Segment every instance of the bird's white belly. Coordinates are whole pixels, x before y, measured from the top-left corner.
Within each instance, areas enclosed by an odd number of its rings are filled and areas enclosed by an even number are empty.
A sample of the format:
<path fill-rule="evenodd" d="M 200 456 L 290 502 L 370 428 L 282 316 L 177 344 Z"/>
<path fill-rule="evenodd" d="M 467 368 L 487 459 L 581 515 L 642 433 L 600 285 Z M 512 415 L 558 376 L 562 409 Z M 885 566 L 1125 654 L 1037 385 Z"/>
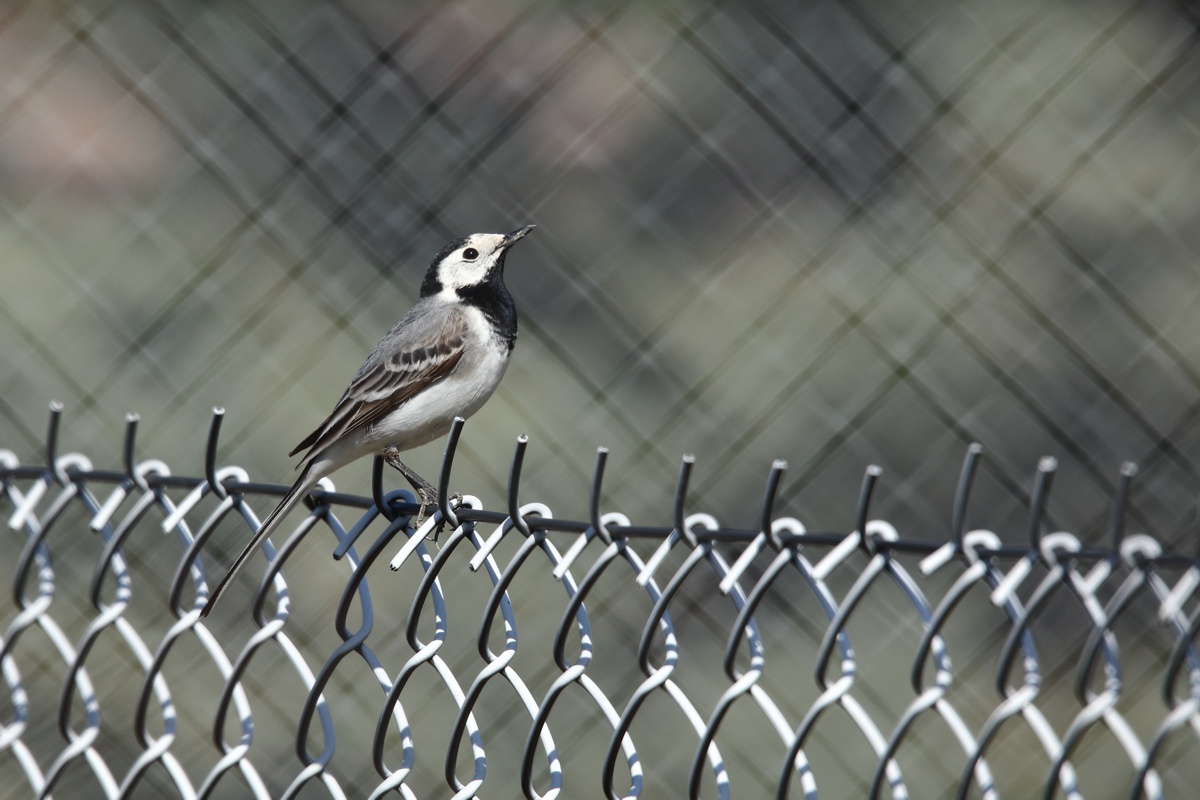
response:
<path fill-rule="evenodd" d="M 362 432 L 360 442 L 368 453 L 392 447 L 404 450 L 425 444 L 447 433 L 455 416 L 469 417 L 481 408 L 499 384 L 508 364 L 507 352 L 502 355 L 489 350 L 472 358 L 465 356 L 453 372 L 442 380 L 426 389 Z"/>

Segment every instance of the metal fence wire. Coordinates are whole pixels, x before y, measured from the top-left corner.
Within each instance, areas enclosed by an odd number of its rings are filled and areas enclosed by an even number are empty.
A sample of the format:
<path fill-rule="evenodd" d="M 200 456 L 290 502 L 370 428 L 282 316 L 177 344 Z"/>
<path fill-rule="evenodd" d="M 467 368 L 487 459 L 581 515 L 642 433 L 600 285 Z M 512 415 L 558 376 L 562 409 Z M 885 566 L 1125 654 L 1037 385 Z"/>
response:
<path fill-rule="evenodd" d="M 771 466 L 756 530 L 723 527 L 709 514 L 688 511 L 692 458 L 682 460 L 670 525 L 641 527 L 603 506 L 607 450 L 597 452 L 588 521 L 555 518 L 548 505 L 520 499 L 527 438 L 516 441 L 505 511 L 485 510 L 477 497 L 450 498 L 461 423 L 451 432 L 442 464 L 438 511 L 417 530 L 411 493 L 383 491 L 383 459 L 376 458 L 372 498 L 338 495 L 326 484 L 282 547 L 263 546 L 268 568 L 236 614 L 253 614 L 254 633 L 232 640 L 198 614 L 208 594 L 206 547 L 230 529 L 246 537 L 259 525 L 258 501 L 287 488 L 252 483 L 243 469 L 215 464 L 222 411 L 213 416 L 204 478 L 174 477 L 162 461 L 136 459 L 137 416 L 127 422 L 125 470 L 97 471 L 83 454 L 58 455 L 58 407 L 53 407 L 44 465 L 21 466 L 10 451 L 0 451 L 11 532 L 24 537 L 13 586 L 19 613 L 8 625 L 0 651 L 9 707 L 2 735 L 11 796 L 128 797 L 303 796 L 762 797 L 1144 797 L 1189 796 L 1196 784 L 1200 704 L 1200 612 L 1183 613 L 1200 583 L 1200 561 L 1166 554 L 1151 536 L 1123 532 L 1133 465 L 1124 467 L 1113 502 L 1110 547 L 1088 547 L 1070 532 L 1042 532 L 1056 462 L 1048 457 L 1037 466 L 1027 543 L 1005 543 L 992 530 L 964 530 L 981 448 L 967 450 L 945 541 L 904 539 L 890 523 L 869 517 L 878 468 L 866 470 L 850 532 L 817 532 L 773 510 L 786 463 Z M 316 533 L 351 570 L 344 586 L 291 570 Z M 332 605 L 334 638 L 324 647 L 304 634 Z M 293 736 L 294 754 L 261 737 L 271 715 Z M 90 577 L 58 566 L 60 549 L 77 566 L 87 538 L 95 559 Z M 878 662 L 879 640 L 906 638 L 904 650 Z M 1139 604 L 1152 618 L 1129 622 Z"/>
<path fill-rule="evenodd" d="M 3 611 L 0 796 L 132 796 L 467 796 L 599 796 L 729 796 L 911 797 L 1196 795 L 1195 550 L 1200 428 L 1200 20 L 1193 5 L 1165 0 L 764 1 L 342 0 L 0 0 L 0 442 L 15 602 Z M 262 593 L 244 579 L 204 626 L 191 615 L 198 587 L 231 557 L 292 476 L 283 454 L 326 414 L 369 349 L 415 299 L 425 265 L 447 240 L 537 223 L 505 271 L 521 332 L 505 382 L 457 441 L 449 489 L 472 496 L 435 544 L 370 511 L 392 480 L 351 464 L 293 525 L 313 529 Z M 969 506 L 956 502 L 956 467 L 981 442 Z M 405 457 L 425 477 L 438 474 L 443 442 Z M 682 508 L 672 502 L 683 452 L 696 455 Z M 208 454 L 203 426 L 217 405 L 231 410 Z M 43 409 L 55 397 L 68 409 L 49 438 Z M 863 470 L 883 468 L 864 518 Z M 531 453 L 514 472 L 512 442 L 524 433 Z M 118 433 L 127 412 L 141 412 L 135 441 Z M 384 566 L 407 541 L 413 548 L 395 574 Z M 592 453 L 611 449 L 601 485 Z"/>

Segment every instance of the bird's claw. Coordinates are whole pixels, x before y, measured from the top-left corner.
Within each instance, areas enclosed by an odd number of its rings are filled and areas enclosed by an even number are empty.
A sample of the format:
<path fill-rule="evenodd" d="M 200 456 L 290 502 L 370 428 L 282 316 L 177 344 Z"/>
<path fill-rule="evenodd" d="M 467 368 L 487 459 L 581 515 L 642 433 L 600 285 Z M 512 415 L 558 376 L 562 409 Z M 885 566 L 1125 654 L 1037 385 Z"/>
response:
<path fill-rule="evenodd" d="M 413 524 L 413 528 L 420 528 L 430 513 L 436 512 L 440 508 L 437 493 L 419 490 L 420 501 L 418 514 Z M 457 509 L 463 501 L 462 493 L 455 493 L 448 500 L 448 504 L 451 509 Z M 433 537 L 435 542 L 445 526 L 445 520 L 441 520 L 433 532 Z"/>

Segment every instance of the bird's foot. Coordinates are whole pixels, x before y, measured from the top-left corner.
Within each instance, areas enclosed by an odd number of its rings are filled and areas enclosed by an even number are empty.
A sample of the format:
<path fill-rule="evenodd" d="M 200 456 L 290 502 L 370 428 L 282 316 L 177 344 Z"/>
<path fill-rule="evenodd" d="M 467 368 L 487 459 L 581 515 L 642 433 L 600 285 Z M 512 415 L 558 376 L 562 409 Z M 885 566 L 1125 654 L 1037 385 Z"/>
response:
<path fill-rule="evenodd" d="M 440 507 L 437 500 L 436 492 L 431 499 L 422 498 L 422 506 L 417 519 L 415 523 L 415 527 L 420 527 L 426 515 L 427 510 L 436 512 Z M 448 500 L 448 506 L 453 509 L 457 508 L 461 503 L 464 497 L 459 493 L 454 493 Z M 433 532 L 433 541 L 436 543 L 446 524 L 445 517 L 438 522 Z"/>
<path fill-rule="evenodd" d="M 402 462 L 399 458 L 399 450 L 393 447 L 384 450 L 382 454 L 385 462 L 399 471 L 407 479 L 419 498 L 420 506 L 417 516 L 412 526 L 419 529 L 431 511 L 436 511 L 439 507 L 438 500 L 439 494 L 438 489 Z M 462 495 L 457 493 L 449 498 L 450 507 L 457 507 L 462 501 Z M 435 543 L 445 524 L 443 519 L 433 532 Z"/>
<path fill-rule="evenodd" d="M 428 513 L 437 511 L 438 505 L 438 494 L 436 490 L 431 487 L 420 487 L 414 486 L 419 499 L 419 508 L 418 513 L 413 523 L 413 527 L 419 529 L 427 517 Z"/>
<path fill-rule="evenodd" d="M 424 520 L 426 508 L 436 506 L 438 491 L 433 485 L 418 474 L 399 459 L 399 449 L 390 446 L 381 453 L 385 462 L 400 472 L 410 484 L 420 499 L 421 508 L 417 520 L 417 527 Z"/>

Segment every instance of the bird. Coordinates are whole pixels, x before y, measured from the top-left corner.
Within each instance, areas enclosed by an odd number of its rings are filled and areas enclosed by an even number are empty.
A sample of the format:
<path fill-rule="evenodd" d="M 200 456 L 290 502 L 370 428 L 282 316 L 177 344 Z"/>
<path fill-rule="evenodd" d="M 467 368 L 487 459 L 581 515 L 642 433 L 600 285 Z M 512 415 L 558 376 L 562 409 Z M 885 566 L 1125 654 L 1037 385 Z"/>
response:
<path fill-rule="evenodd" d="M 430 442 L 448 433 L 456 416 L 469 417 L 487 401 L 502 380 L 517 338 L 517 310 L 503 279 L 507 251 L 537 226 L 527 225 L 505 234 L 476 233 L 449 243 L 438 252 L 425 273 L 417 302 L 380 340 L 350 382 L 329 416 L 288 454 L 302 453 L 297 480 L 260 526 L 209 596 L 199 615 L 208 616 L 231 581 L 294 506 L 323 478 L 365 455 L 379 454 L 406 477 L 420 496 L 422 511 L 436 502 L 437 489 L 400 461 L 398 453 Z"/>

